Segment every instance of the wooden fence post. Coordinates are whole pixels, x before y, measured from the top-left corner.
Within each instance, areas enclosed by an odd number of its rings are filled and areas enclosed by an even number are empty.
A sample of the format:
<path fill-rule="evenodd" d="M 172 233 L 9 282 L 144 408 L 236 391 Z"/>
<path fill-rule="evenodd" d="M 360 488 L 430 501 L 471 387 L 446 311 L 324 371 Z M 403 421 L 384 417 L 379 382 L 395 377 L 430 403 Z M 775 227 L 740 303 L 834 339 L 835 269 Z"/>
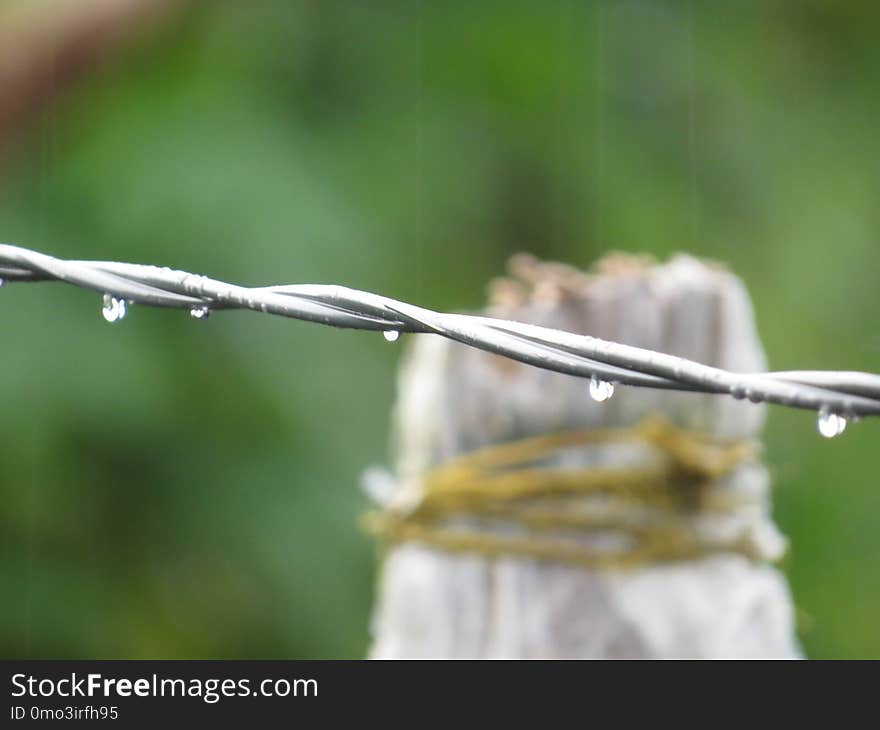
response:
<path fill-rule="evenodd" d="M 786 545 L 770 518 L 767 471 L 747 445 L 760 435 L 765 408 L 726 397 L 621 387 L 604 403 L 592 399 L 586 381 L 525 366 L 430 336 L 414 337 L 401 370 L 395 421 L 395 487 L 374 524 L 386 540 L 373 620 L 372 657 L 798 657 L 792 605 L 784 577 L 772 565 Z M 722 267 L 682 255 L 660 266 L 637 256 L 611 255 L 587 273 L 520 255 L 511 260 L 511 276 L 493 283 L 488 313 L 659 350 L 733 370 L 756 371 L 766 367 L 749 299 L 741 282 Z M 596 382 L 593 392 L 601 401 L 608 387 Z"/>

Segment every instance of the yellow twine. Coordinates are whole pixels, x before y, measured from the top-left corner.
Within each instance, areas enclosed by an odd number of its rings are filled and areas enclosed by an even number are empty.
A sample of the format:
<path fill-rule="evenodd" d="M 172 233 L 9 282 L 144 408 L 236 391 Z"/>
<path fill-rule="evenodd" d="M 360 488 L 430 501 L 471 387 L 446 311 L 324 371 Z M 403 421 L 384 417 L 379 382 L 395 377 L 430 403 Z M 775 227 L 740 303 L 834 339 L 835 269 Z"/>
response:
<path fill-rule="evenodd" d="M 735 499 L 708 498 L 714 493 L 708 487 L 743 463 L 755 458 L 754 442 L 730 442 L 676 428 L 661 416 L 652 416 L 634 427 L 570 431 L 486 447 L 464 455 L 430 472 L 422 478 L 420 501 L 408 510 L 389 508 L 366 516 L 365 525 L 387 544 L 413 541 L 451 552 L 474 552 L 489 557 L 520 556 L 592 567 L 631 567 L 651 562 L 687 560 L 718 552 L 736 552 L 757 560 L 761 557 L 748 536 L 712 543 L 698 536 L 685 517 L 696 512 L 728 512 L 742 504 Z M 567 448 L 618 444 L 640 442 L 651 445 L 661 457 L 654 465 L 634 467 L 542 468 L 539 462 Z M 584 509 L 583 496 L 608 494 L 631 505 L 650 506 L 652 519 L 592 514 Z M 603 531 L 623 533 L 633 545 L 621 549 L 601 550 L 584 543 L 584 535 Z M 485 529 L 506 525 L 505 535 Z M 523 534 L 509 535 L 511 524 Z"/>

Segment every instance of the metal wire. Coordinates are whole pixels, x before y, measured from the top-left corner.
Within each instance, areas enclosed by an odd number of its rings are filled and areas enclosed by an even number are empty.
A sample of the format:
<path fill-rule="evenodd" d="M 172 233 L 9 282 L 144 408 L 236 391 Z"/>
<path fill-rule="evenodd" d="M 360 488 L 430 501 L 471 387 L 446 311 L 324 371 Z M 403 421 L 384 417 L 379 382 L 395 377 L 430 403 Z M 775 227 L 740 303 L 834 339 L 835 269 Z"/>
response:
<path fill-rule="evenodd" d="M 470 315 L 441 313 L 375 294 L 335 285 L 289 285 L 249 288 L 169 268 L 116 262 L 64 260 L 18 246 L 0 244 L 0 278 L 5 282 L 57 280 L 94 291 L 122 302 L 191 310 L 194 316 L 205 316 L 212 310 L 247 309 L 338 327 L 398 333 L 430 333 L 547 370 L 624 385 L 717 394 L 818 411 L 823 417 L 880 415 L 880 375 L 861 372 L 807 371 L 736 373 L 663 353 L 530 324 Z"/>

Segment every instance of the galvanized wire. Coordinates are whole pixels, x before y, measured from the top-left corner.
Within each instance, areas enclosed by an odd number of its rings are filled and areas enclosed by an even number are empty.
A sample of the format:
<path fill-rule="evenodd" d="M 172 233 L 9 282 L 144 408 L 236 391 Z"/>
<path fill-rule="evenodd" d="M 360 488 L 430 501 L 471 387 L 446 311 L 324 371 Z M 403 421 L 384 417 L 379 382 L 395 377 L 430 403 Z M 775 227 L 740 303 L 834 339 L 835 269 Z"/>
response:
<path fill-rule="evenodd" d="M 544 369 L 609 383 L 715 394 L 818 411 L 822 418 L 880 415 L 880 375 L 862 372 L 804 371 L 736 373 L 664 353 L 529 324 L 479 316 L 437 312 L 383 296 L 336 285 L 286 285 L 250 288 L 168 268 L 117 262 L 64 260 L 18 246 L 0 244 L 0 278 L 4 282 L 60 281 L 101 293 L 114 318 L 126 302 L 190 310 L 194 317 L 203 318 L 216 309 L 248 309 L 336 327 L 382 331 L 392 340 L 400 333 L 430 333 Z"/>

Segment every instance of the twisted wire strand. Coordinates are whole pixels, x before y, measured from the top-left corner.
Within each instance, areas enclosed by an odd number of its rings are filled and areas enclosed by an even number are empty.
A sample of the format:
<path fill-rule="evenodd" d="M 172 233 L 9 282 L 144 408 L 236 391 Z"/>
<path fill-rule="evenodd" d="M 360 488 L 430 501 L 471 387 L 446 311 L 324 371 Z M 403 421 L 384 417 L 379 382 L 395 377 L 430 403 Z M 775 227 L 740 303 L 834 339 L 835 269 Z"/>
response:
<path fill-rule="evenodd" d="M 430 333 L 547 370 L 631 386 L 717 394 L 850 417 L 880 415 L 880 374 L 846 371 L 796 371 L 753 373 L 736 373 L 664 353 L 535 325 L 473 315 L 441 313 L 383 296 L 336 285 L 285 285 L 251 288 L 169 268 L 120 262 L 64 260 L 15 245 L 0 244 L 0 279 L 6 282 L 60 281 L 132 303 L 193 310 L 247 309 L 336 327 L 402 333 Z"/>

